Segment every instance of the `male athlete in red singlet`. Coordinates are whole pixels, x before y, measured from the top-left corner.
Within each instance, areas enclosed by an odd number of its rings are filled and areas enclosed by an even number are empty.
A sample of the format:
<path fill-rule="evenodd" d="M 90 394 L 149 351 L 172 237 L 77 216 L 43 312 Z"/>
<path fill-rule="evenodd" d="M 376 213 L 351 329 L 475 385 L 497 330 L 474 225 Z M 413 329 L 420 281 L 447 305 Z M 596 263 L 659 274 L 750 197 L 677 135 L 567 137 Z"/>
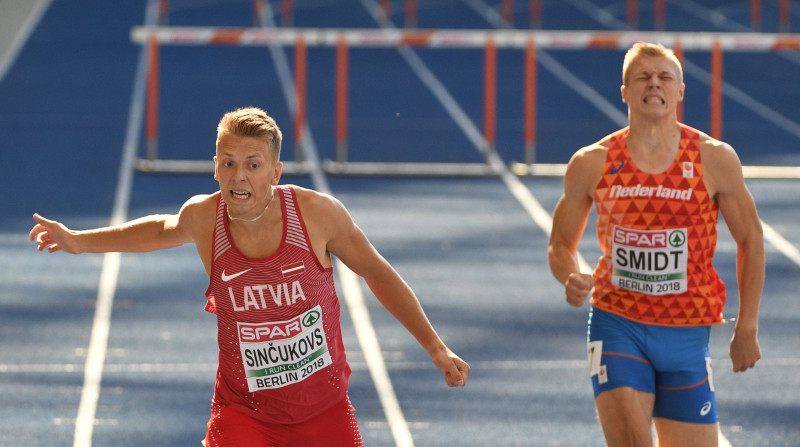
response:
<path fill-rule="evenodd" d="M 223 435 L 227 421 L 220 415 L 232 409 L 246 417 L 277 425 L 265 434 L 265 445 L 286 445 L 293 439 L 295 445 L 311 445 L 323 430 L 328 432 L 326 443 L 347 446 L 361 444 L 353 409 L 346 396 L 350 371 L 346 360 L 340 327 L 340 308 L 334 285 L 332 269 L 323 267 L 312 251 L 294 187 L 276 186 L 270 201 L 281 208 L 284 218 L 280 245 L 271 256 L 256 259 L 245 256 L 236 246 L 230 232 L 227 205 L 219 194 L 212 252 L 212 270 L 206 309 L 218 316 L 219 365 L 207 440 L 208 445 L 233 445 L 230 436 L 246 440 L 260 438 L 237 429 L 233 435 Z M 315 421 L 320 419 L 326 422 L 315 430 L 295 430 L 306 437 L 279 438 L 277 426 Z M 335 418 L 319 417 L 327 408 L 338 404 L 340 409 L 331 413 Z M 263 424 L 252 424 L 255 431 Z"/>
<path fill-rule="evenodd" d="M 761 356 L 757 339 L 758 313 L 765 266 L 762 230 L 755 205 L 745 185 L 740 162 L 731 146 L 678 122 L 676 111 L 684 92 L 682 68 L 674 53 L 660 45 L 638 43 L 627 52 L 623 66 L 622 99 L 628 105 L 629 125 L 578 151 L 570 161 L 565 175 L 564 193 L 555 210 L 549 250 L 550 267 L 555 277 L 565 286 L 567 303 L 580 307 L 591 292 L 588 346 L 591 376 L 599 418 L 608 446 L 651 446 L 651 424 L 655 423 L 659 446 L 718 446 L 718 422 L 708 343 L 711 326 L 721 323 L 726 291 L 712 264 L 717 236 L 717 217 L 720 210 L 737 245 L 737 279 L 739 291 L 739 313 L 730 351 L 734 372 L 752 368 Z M 597 234 L 603 254 L 593 274 L 581 273 L 576 250 L 594 202 L 597 213 Z"/>
<path fill-rule="evenodd" d="M 215 179 L 219 182 L 220 192 L 190 198 L 177 214 L 148 216 L 117 226 L 75 232 L 60 223 L 37 216 L 29 237 L 43 250 L 77 254 L 87 252 L 146 252 L 194 242 L 210 279 L 206 309 L 218 316 L 219 367 L 205 443 L 208 447 L 223 446 L 358 446 L 362 444 L 353 408 L 347 395 L 350 370 L 346 361 L 339 321 L 340 308 L 333 284 L 331 254 L 364 279 L 380 303 L 402 323 L 430 355 L 449 386 L 465 386 L 470 366 L 449 350 L 431 326 L 412 290 L 370 243 L 339 201 L 328 195 L 295 186 L 278 186 L 282 165 L 280 161 L 281 132 L 272 118 L 259 108 L 243 108 L 225 114 L 218 125 L 215 162 Z"/>

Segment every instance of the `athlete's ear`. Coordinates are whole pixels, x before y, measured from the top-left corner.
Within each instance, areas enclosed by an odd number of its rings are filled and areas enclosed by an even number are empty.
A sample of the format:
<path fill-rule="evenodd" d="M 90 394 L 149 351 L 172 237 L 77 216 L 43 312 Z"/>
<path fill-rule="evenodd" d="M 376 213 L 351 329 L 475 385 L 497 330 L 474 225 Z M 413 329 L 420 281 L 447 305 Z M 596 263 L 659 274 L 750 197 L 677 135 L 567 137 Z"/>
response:
<path fill-rule="evenodd" d="M 627 101 L 625 85 L 623 85 L 620 87 L 620 91 L 623 103 L 627 103 Z"/>
<path fill-rule="evenodd" d="M 216 154 L 213 158 L 214 166 L 214 180 L 216 181 L 220 180 L 218 178 L 217 172 L 218 160 Z"/>
<path fill-rule="evenodd" d="M 276 163 L 273 177 L 272 182 L 273 185 L 278 185 L 281 176 L 283 164 L 280 161 Z"/>

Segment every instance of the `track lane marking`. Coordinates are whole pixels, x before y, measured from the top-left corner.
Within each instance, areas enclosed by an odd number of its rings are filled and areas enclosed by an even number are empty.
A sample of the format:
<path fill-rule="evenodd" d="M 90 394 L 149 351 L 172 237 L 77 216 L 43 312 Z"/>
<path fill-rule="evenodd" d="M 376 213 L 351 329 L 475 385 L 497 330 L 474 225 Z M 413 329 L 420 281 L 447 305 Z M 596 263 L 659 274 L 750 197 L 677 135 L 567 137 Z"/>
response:
<path fill-rule="evenodd" d="M 339 277 L 345 301 L 355 329 L 356 335 L 367 362 L 367 366 L 396 445 L 400 447 L 413 447 L 414 443 L 408 424 L 390 379 L 384 358 L 363 295 L 357 276 L 341 260 L 335 259 L 336 270 Z M 318 191 L 328 194 L 332 194 L 325 175 L 322 170 L 313 136 L 307 123 L 303 130 L 304 154 L 309 165 L 312 182 Z M 295 86 L 284 50 L 275 44 L 268 48 L 275 65 L 282 91 L 292 114 L 297 107 L 294 98 Z M 270 5 L 266 1 L 264 13 L 261 18 L 264 26 L 275 26 Z"/>
<path fill-rule="evenodd" d="M 97 301 L 84 371 L 84 379 L 75 425 L 73 447 L 91 447 L 97 406 L 101 390 L 102 379 L 110 329 L 110 323 L 121 260 L 121 253 L 104 253 L 98 289 Z M 134 161 L 139 141 L 139 131 L 143 123 L 147 56 L 147 46 L 141 47 L 128 116 L 128 120 L 113 208 L 109 225 L 121 224 L 126 220 L 132 187 L 134 168 Z M 146 7 L 145 18 L 150 23 L 155 23 L 155 3 L 151 0 Z"/>

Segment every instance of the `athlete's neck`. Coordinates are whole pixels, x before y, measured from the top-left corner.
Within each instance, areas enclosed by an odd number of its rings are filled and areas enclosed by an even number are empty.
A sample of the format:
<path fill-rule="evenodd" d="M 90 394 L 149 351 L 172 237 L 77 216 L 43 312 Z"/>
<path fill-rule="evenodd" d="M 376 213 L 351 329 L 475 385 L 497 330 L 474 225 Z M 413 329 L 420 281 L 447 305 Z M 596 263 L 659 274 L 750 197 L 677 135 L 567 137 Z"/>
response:
<path fill-rule="evenodd" d="M 226 207 L 227 216 L 230 221 L 254 222 L 262 218 L 266 213 L 268 209 L 274 198 L 274 192 L 275 192 L 274 188 L 271 188 L 271 195 L 270 199 L 262 212 L 257 216 L 253 218 L 249 219 L 235 217 L 230 214 L 230 210 Z"/>
<path fill-rule="evenodd" d="M 679 149 L 681 130 L 677 123 L 667 126 L 631 126 L 626 136 L 626 144 L 630 157 L 641 170 L 651 173 L 659 173 L 665 170 L 673 163 Z"/>

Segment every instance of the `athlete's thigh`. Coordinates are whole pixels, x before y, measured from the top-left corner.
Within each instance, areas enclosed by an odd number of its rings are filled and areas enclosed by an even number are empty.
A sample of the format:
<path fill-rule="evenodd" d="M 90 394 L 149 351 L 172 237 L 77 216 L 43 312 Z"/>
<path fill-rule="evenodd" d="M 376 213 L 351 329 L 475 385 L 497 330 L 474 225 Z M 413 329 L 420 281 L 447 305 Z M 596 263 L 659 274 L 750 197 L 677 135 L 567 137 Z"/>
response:
<path fill-rule="evenodd" d="M 655 400 L 655 370 L 643 350 L 645 343 L 643 325 L 604 311 L 592 309 L 589 331 L 589 359 L 598 415 L 607 442 L 609 446 L 626 445 L 649 446 L 652 442 L 651 428 L 653 407 Z"/>
<path fill-rule="evenodd" d="M 710 334 L 710 329 L 706 327 L 695 327 L 679 328 L 657 327 L 650 329 L 651 358 L 656 366 L 656 402 L 654 410 L 654 417 L 692 424 L 717 424 L 717 415 L 711 361 L 708 351 L 708 341 Z"/>
<path fill-rule="evenodd" d="M 287 432 L 285 426 L 277 424 L 269 424 L 262 421 L 258 421 L 243 414 L 232 408 L 213 404 L 211 417 L 209 421 L 205 442 L 206 447 L 279 447 L 284 446 Z"/>
<path fill-rule="evenodd" d="M 598 415 L 606 441 L 608 446 L 649 446 L 652 442 L 652 435 L 651 431 L 652 421 L 651 415 L 655 398 L 653 394 L 627 387 L 618 387 L 600 393 L 596 398 L 596 404 Z"/>
<path fill-rule="evenodd" d="M 321 414 L 308 421 L 292 426 L 290 441 L 286 446 L 297 447 L 317 446 L 334 447 L 362 447 L 363 443 L 355 415 L 355 410 L 347 396 L 343 400 Z"/>
<path fill-rule="evenodd" d="M 590 371 L 595 397 L 606 391 L 621 387 L 628 387 L 649 393 L 655 393 L 655 371 L 652 364 L 644 351 L 645 342 L 643 325 L 604 311 L 592 308 L 589 325 L 588 348 Z"/>
<path fill-rule="evenodd" d="M 654 418 L 659 443 L 659 447 L 681 447 L 685 446 L 702 447 L 717 447 L 719 444 L 719 429 L 718 424 L 701 424 L 681 422 L 662 418 Z"/>

